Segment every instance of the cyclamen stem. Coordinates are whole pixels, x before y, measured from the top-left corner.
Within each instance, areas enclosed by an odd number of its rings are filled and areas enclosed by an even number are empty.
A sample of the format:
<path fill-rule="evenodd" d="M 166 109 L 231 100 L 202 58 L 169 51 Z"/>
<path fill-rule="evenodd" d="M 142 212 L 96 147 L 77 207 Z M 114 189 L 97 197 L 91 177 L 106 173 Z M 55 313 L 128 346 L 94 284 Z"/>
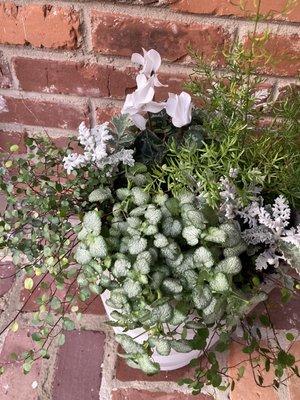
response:
<path fill-rule="evenodd" d="M 151 113 L 150 112 L 146 113 L 148 114 L 148 118 L 149 124 L 151 131 L 153 131 L 153 129 L 151 117 Z"/>

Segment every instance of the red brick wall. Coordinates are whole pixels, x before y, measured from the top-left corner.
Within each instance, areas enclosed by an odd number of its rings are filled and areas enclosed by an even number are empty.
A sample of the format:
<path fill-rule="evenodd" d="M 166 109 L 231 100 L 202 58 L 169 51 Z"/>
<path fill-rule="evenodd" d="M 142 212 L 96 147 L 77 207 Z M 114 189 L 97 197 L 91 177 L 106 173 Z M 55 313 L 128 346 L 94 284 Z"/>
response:
<path fill-rule="evenodd" d="M 64 0 L 35 1 L 22 0 L 0 3 L 0 92 L 7 100 L 8 112 L 0 114 L 0 144 L 19 139 L 24 130 L 33 133 L 45 130 L 52 135 L 57 136 L 75 132 L 80 121 L 84 120 L 92 124 L 107 118 L 120 108 L 124 95 L 134 88 L 134 71 L 130 62 L 131 52 L 154 48 L 161 53 L 164 61 L 161 79 L 169 82 L 170 90 L 178 91 L 192 69 L 192 62 L 187 52 L 187 45 L 191 45 L 208 59 L 215 57 L 221 62 L 221 53 L 225 46 L 236 40 L 245 41 L 247 34 L 252 28 L 251 16 L 255 0 L 243 0 L 246 11 L 234 6 L 231 0 L 118 0 L 114 1 Z M 271 38 L 266 49 L 278 60 L 273 67 L 262 71 L 274 87 L 274 94 L 280 86 L 295 82 L 300 68 L 300 1 L 291 0 L 295 5 L 282 16 L 285 0 L 262 0 L 263 13 L 273 12 L 269 22 L 260 24 L 259 30 L 267 28 L 271 31 Z M 160 95 L 162 99 L 166 94 L 166 89 Z"/>

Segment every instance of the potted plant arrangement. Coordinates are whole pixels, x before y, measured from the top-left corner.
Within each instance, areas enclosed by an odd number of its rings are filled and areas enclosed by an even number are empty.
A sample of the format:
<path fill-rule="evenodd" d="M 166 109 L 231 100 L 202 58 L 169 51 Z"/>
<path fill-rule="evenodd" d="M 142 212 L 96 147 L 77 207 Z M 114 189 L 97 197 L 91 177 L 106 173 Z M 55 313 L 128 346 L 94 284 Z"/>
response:
<path fill-rule="evenodd" d="M 270 93 L 264 88 L 262 79 L 253 74 L 253 56 L 237 45 L 225 55 L 228 71 L 221 76 L 194 53 L 197 65 L 187 88 L 199 106 L 192 105 L 192 96 L 186 92 L 170 94 L 166 102 L 155 102 L 155 94 L 163 84 L 159 80 L 160 55 L 154 49 L 132 56 L 132 61 L 140 67 L 136 77 L 137 89 L 127 96 L 120 116 L 90 129 L 81 123 L 78 139 L 81 152 L 74 152 L 72 139 L 66 149 L 59 148 L 47 137 L 26 138 L 28 153 L 24 156 L 16 157 L 17 145 L 12 147 L 0 170 L 1 176 L 0 188 L 7 196 L 7 207 L 0 221 L 0 247 L 9 251 L 19 273 L 26 273 L 25 286 L 32 294 L 39 285 L 45 290 L 38 300 L 39 308 L 32 321 L 35 328 L 32 338 L 41 346 L 37 351 L 30 350 L 22 355 L 24 360 L 23 369 L 27 374 L 36 358 L 49 356 L 49 346 L 54 340 L 64 344 L 64 331 L 74 329 L 74 317 L 82 312 L 82 303 L 89 305 L 97 295 L 102 297 L 109 319 L 128 365 L 150 374 L 181 367 L 190 363 L 195 369 L 195 377 L 181 382 L 189 385 L 194 393 L 199 393 L 206 383 L 223 390 L 225 377 L 234 388 L 234 381 L 227 370 L 221 370 L 216 354 L 227 349 L 232 334 L 242 327 L 245 354 L 259 354 L 265 369 L 275 371 L 273 384 L 276 388 L 284 378 L 284 370 L 299 375 L 294 356 L 282 347 L 277 340 L 271 351 L 259 343 L 263 333 L 256 319 L 247 317 L 254 306 L 265 301 L 275 282 L 280 282 L 284 302 L 299 289 L 297 274 L 290 274 L 290 268 L 300 273 L 300 232 L 296 225 L 295 211 L 299 203 L 299 152 L 297 141 L 300 98 L 293 92 L 293 100 L 270 101 Z M 265 329 L 273 327 L 268 315 L 262 314 L 258 320 Z M 17 315 L 2 329 L 16 329 Z M 258 373 L 258 384 L 264 386 L 263 376 Z M 293 341 L 293 334 L 288 334 L 288 340 Z M 63 296 L 57 295 L 57 290 L 63 291 Z"/>

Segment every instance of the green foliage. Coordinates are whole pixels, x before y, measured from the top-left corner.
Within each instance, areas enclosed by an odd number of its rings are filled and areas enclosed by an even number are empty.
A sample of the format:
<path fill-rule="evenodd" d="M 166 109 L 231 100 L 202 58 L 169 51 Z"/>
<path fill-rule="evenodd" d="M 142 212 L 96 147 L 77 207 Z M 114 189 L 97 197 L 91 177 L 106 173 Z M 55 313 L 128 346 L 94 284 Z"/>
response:
<path fill-rule="evenodd" d="M 238 227 L 233 224 L 218 224 L 213 216 L 214 211 L 210 209 L 191 192 L 186 190 L 175 197 L 164 194 L 151 195 L 145 191 L 145 185 L 136 186 L 137 166 L 126 170 L 127 185 L 116 190 L 119 201 L 117 208 L 112 196 L 106 200 L 111 212 L 99 222 L 101 212 L 95 210 L 86 212 L 82 219 L 82 227 L 78 235 L 79 242 L 75 255 L 76 259 L 82 266 L 81 286 L 87 287 L 88 282 L 97 284 L 100 292 L 110 287 L 110 297 L 107 304 L 115 310 L 111 315 L 115 320 L 114 324 L 124 329 L 124 334 L 118 337 L 118 341 L 122 345 L 130 364 L 151 374 L 156 367 L 146 362 L 152 363 L 151 356 L 155 350 L 160 354 L 169 354 L 171 348 L 180 352 L 188 352 L 197 345 L 203 345 L 203 340 L 198 336 L 196 342 L 187 341 L 184 332 L 191 328 L 196 336 L 200 326 L 219 324 L 221 320 L 228 320 L 228 326 L 234 325 L 237 315 L 242 315 L 246 312 L 248 301 L 246 292 L 237 292 L 233 277 L 241 272 L 242 265 L 238 255 L 225 257 L 226 250 L 243 245 Z M 148 339 L 138 346 L 125 332 L 136 328 L 142 328 L 148 332 Z M 90 271 L 92 265 L 100 266 L 99 276 L 91 280 Z M 166 332 L 164 324 L 173 327 L 169 333 Z M 82 229 L 89 231 L 88 235 L 82 235 Z M 105 284 L 101 285 L 102 276 L 106 277 Z M 105 249 L 106 253 L 98 252 L 99 248 Z M 78 258 L 78 253 L 84 257 L 82 261 Z M 94 251 L 95 239 L 97 244 Z"/>
<path fill-rule="evenodd" d="M 109 127 L 110 141 L 109 146 L 133 152 L 136 163 L 130 168 L 120 166 L 115 159 L 99 171 L 93 164 L 76 169 L 70 178 L 61 167 L 66 151 L 55 146 L 48 137 L 27 138 L 28 155 L 19 157 L 14 145 L 0 168 L 0 189 L 6 196 L 7 206 L 0 220 L 0 249 L 10 252 L 18 274 L 25 273 L 24 287 L 31 294 L 38 286 L 41 293 L 37 300 L 38 310 L 33 316 L 33 340 L 39 349 L 23 352 L 20 358 L 24 373 L 29 373 L 35 360 L 49 357 L 48 350 L 55 339 L 60 346 L 66 341 L 63 331 L 75 330 L 76 321 L 99 294 L 108 289 L 110 295 L 107 304 L 113 309 L 111 325 L 124 330 L 115 338 L 125 351 L 124 357 L 128 365 L 149 374 L 158 373 L 159 367 L 152 355 L 168 356 L 173 351 L 188 353 L 192 350 L 200 350 L 204 356 L 190 363 L 195 369 L 195 378 L 182 380 L 197 395 L 207 383 L 220 390 L 233 389 L 235 379 L 230 376 L 231 367 L 220 367 L 216 353 L 228 350 L 231 333 L 240 325 L 245 343 L 243 351 L 251 366 L 258 385 L 264 386 L 264 379 L 258 367 L 260 362 L 265 370 L 274 372 L 273 386 L 277 389 L 286 374 L 299 375 L 294 356 L 280 344 L 268 312 L 257 317 L 245 318 L 249 310 L 268 298 L 260 285 L 271 271 L 257 272 L 253 270 L 254 250 L 241 239 L 241 225 L 237 221 L 224 223 L 224 216 L 219 214 L 224 182 L 232 186 L 241 205 L 247 205 L 258 186 L 262 189 L 262 196 L 267 199 L 282 193 L 295 205 L 299 205 L 300 156 L 298 148 L 300 93 L 292 87 L 288 91 L 288 97 L 277 99 L 260 91 L 264 80 L 255 73 L 254 54 L 264 60 L 266 55 L 258 45 L 264 44 L 269 34 L 257 38 L 254 31 L 250 51 L 237 44 L 224 55 L 227 67 L 223 75 L 194 54 L 197 65 L 188 87 L 204 106 L 194 110 L 191 125 L 178 129 L 173 126 L 164 111 L 151 116 L 144 131 L 136 133 L 127 115 L 113 118 Z M 296 266 L 300 265 L 299 248 L 296 244 L 278 239 L 282 259 Z M 287 302 L 300 285 L 279 267 L 282 302 Z M 130 337 L 126 332 L 140 327 L 147 337 L 143 342 Z M 6 325 L 13 333 L 19 331 L 19 324 L 15 318 Z M 244 366 L 239 366 L 236 379 L 241 379 L 245 371 Z M 292 346 L 295 337 L 289 331 L 285 336 Z M 218 336 L 217 346 L 211 350 L 212 336 Z M 258 12 L 255 18 L 255 27 L 261 18 Z M 67 152 L 73 150 L 71 140 Z"/>
<path fill-rule="evenodd" d="M 199 121 L 199 125 L 194 124 L 193 129 L 199 136 L 198 140 L 187 134 L 184 141 L 179 144 L 175 141 L 170 143 L 162 165 L 156 165 L 153 174 L 155 187 L 161 188 L 166 187 L 176 195 L 187 186 L 193 191 L 200 192 L 213 207 L 217 207 L 220 202 L 220 189 L 219 184 L 222 177 L 229 177 L 234 184 L 242 203 L 245 204 L 251 199 L 253 186 L 262 187 L 264 196 L 269 199 L 280 193 L 287 197 L 295 206 L 300 204 L 299 182 L 300 178 L 299 121 L 300 92 L 292 87 L 287 91 L 285 99 L 273 99 L 269 90 L 264 89 L 264 80 L 255 73 L 255 56 L 241 45 L 235 45 L 224 55 L 226 62 L 226 71 L 222 75 L 209 64 L 205 63 L 197 54 L 192 53 L 198 63 L 187 87 L 199 99 L 202 105 L 200 110 L 195 110 L 193 119 Z M 268 40 L 268 35 L 260 40 L 260 47 Z M 236 176 L 231 178 L 231 171 L 236 171 Z"/>

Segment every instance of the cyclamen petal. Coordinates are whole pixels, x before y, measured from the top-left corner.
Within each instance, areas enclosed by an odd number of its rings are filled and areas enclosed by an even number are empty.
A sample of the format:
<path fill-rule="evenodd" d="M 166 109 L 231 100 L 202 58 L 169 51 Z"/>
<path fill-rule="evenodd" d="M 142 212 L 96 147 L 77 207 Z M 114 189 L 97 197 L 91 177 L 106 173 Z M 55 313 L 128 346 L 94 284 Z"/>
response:
<path fill-rule="evenodd" d="M 134 53 L 131 58 L 132 62 L 142 66 L 140 73 L 145 75 L 148 79 L 153 74 L 151 73 L 156 73 L 158 70 L 161 64 L 161 56 L 156 50 L 152 49 L 148 51 L 147 52 L 144 48 L 143 51 L 144 57 L 137 53 Z"/>
<path fill-rule="evenodd" d="M 150 112 L 153 113 L 157 113 L 163 110 L 165 106 L 165 103 L 160 103 L 152 101 L 151 101 L 144 107 L 144 111 Z"/>
<path fill-rule="evenodd" d="M 170 93 L 166 105 L 166 111 L 169 116 L 171 116 L 173 125 L 177 127 L 181 127 L 186 125 L 190 123 L 192 118 L 192 108 L 191 97 L 187 92 L 183 92 L 179 95 L 177 95 Z"/>
<path fill-rule="evenodd" d="M 134 124 L 141 130 L 145 130 L 146 129 L 146 125 L 147 121 L 146 118 L 139 114 L 135 114 L 130 116 Z"/>
<path fill-rule="evenodd" d="M 142 65 L 144 64 L 144 58 L 141 54 L 137 53 L 133 53 L 131 57 L 131 62 L 135 64 Z"/>

